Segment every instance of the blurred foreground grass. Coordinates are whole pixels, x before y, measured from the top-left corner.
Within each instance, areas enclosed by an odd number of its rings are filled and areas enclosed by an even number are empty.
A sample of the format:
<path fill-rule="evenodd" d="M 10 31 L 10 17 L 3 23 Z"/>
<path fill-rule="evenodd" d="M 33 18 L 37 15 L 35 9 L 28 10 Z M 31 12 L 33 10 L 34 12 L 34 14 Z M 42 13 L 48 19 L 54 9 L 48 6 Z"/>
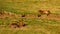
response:
<path fill-rule="evenodd" d="M 8 18 L 6 19 L 5 17 L 4 19 L 0 19 L 0 24 L 3 25 L 7 25 L 5 26 L 0 26 L 0 34 L 60 34 L 60 21 L 53 19 L 49 19 L 37 18 L 18 18 L 20 19 L 16 18 Z M 9 28 L 7 24 L 11 23 L 12 21 L 17 20 L 17 21 L 20 20 L 23 19 L 25 24 L 26 22 L 28 25 L 22 28 Z"/>

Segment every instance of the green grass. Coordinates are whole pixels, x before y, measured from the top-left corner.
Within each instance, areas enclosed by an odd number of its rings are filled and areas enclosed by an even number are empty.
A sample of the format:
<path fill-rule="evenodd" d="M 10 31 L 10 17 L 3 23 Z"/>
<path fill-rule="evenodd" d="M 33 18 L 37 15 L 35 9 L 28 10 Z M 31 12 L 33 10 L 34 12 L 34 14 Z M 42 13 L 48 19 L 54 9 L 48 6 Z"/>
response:
<path fill-rule="evenodd" d="M 2 8 L 0 8 L 0 10 L 3 9 L 4 10 L 13 12 L 18 14 L 26 12 L 25 13 L 27 12 L 28 13 L 32 12 L 30 13 L 35 12 L 36 12 L 40 9 L 48 9 L 53 13 L 60 14 L 60 9 L 59 11 L 60 6 L 59 8 L 60 4 L 59 0 L 54 1 L 56 0 L 50 0 L 42 1 L 44 0 L 38 1 L 40 0 L 33 0 L 35 1 L 31 0 L 24 0 L 26 1 L 20 0 L 13 0 L 15 1 L 9 0 L 10 1 L 6 0 L 5 1 L 3 0 L 0 2 L 1 6 L 0 7 L 4 7 Z"/>
<path fill-rule="evenodd" d="M 0 24 L 2 24 L 2 25 L 6 25 L 5 27 L 3 26 L 3 27 L 0 26 L 1 27 L 0 32 L 1 34 L 4 34 L 4 33 L 7 34 L 8 32 L 9 34 L 19 34 L 20 33 L 20 34 L 47 34 L 47 32 L 49 32 L 50 31 L 50 34 L 54 34 L 54 33 L 57 34 L 58 33 L 59 34 L 60 31 L 60 27 L 59 24 L 60 24 L 60 21 L 54 20 L 54 19 L 42 19 L 42 18 L 19 18 L 19 19 L 17 18 L 17 19 L 16 18 L 4 18 L 4 19 L 0 19 Z M 23 28 L 16 28 L 16 29 L 15 28 L 10 28 L 7 25 L 8 24 L 13 21 L 14 19 L 18 21 L 19 20 L 23 19 L 24 23 L 27 23 L 28 24 L 27 27 L 23 27 Z M 54 24 L 57 24 L 58 26 L 56 26 Z M 51 24 L 51 25 L 48 25 L 48 24 Z M 47 32 L 44 31 L 47 30 Z M 13 31 L 11 32 L 11 31 Z M 3 32 L 5 32 L 3 33 Z M 13 19 L 13 20 L 12 19 Z M 3 24 L 2 23 L 3 23 Z M 54 25 L 54 26 L 53 25 Z M 41 29 L 41 30 L 40 30 Z M 58 30 L 59 30 L 59 31 Z"/>
<path fill-rule="evenodd" d="M 6 25 L 4 26 L 0 26 L 0 34 L 60 34 L 60 21 L 53 19 L 47 19 L 43 18 L 45 19 L 41 18 L 16 18 L 14 17 L 10 18 L 6 17 L 7 18 L 0 18 L 0 25 Z M 37 15 L 39 13 L 37 11 L 40 9 L 48 9 L 52 12 L 50 13 L 56 14 L 60 14 L 60 0 L 45 0 L 47 1 L 41 0 L 12 0 L 14 1 L 10 0 L 0 0 L 0 10 L 7 11 L 8 13 L 8 11 L 13 13 L 20 14 L 30 14 Z M 8 24 L 14 21 L 15 19 L 17 21 L 22 20 L 23 19 L 24 23 L 29 24 L 25 27 L 21 28 L 15 28 L 17 29 L 14 28 L 10 28 L 9 29 Z"/>

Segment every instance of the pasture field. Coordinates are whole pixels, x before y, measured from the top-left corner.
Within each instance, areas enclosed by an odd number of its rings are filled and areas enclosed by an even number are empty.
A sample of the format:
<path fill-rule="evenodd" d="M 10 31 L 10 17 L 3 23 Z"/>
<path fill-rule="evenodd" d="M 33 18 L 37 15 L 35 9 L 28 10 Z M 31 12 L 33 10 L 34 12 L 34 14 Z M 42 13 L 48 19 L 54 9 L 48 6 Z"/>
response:
<path fill-rule="evenodd" d="M 0 15 L 0 34 L 60 34 L 60 0 L 0 0 L 0 12 L 2 10 L 8 12 L 14 13 L 14 14 L 18 15 L 22 14 L 20 15 L 24 14 L 28 15 L 26 14 L 33 14 L 28 17 L 27 16 L 25 17 L 24 18 L 20 17 L 12 16 L 6 15 L 1 17 Z M 9 23 L 13 23 L 11 22 L 16 21 L 22 20 L 23 19 L 23 21 L 25 24 L 29 24 L 24 27 L 20 28 L 11 28 L 9 27 Z M 50 16 L 46 16 L 44 15 L 40 17 L 37 17 L 38 11 L 39 9 L 50 10 L 52 14 Z M 5 17 L 5 16 L 9 16 L 10 17 Z M 32 16 L 33 15 L 35 16 Z"/>

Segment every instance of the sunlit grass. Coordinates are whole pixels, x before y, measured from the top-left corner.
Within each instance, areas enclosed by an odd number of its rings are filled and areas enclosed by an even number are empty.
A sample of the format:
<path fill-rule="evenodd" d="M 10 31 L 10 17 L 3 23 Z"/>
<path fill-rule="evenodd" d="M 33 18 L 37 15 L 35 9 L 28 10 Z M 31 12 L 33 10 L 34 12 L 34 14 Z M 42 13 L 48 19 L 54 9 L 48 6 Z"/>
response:
<path fill-rule="evenodd" d="M 47 19 L 43 18 L 45 19 L 41 18 L 16 18 L 14 17 L 10 18 L 6 17 L 7 18 L 0 18 L 0 25 L 6 25 L 4 26 L 0 26 L 0 34 L 49 34 L 47 33 L 52 34 L 60 34 L 60 24 L 59 26 L 60 22 L 60 21 L 53 19 Z M 37 15 L 38 14 L 38 10 L 41 9 L 48 9 L 52 12 L 50 13 L 56 14 L 60 14 L 60 0 L 12 0 L 14 1 L 10 0 L 0 0 L 0 10 L 7 11 L 8 13 L 8 11 L 13 13 L 20 14 L 30 14 Z M 22 20 L 23 19 L 24 23 L 29 24 L 25 27 L 21 28 L 10 28 L 9 29 L 8 24 L 13 22 L 15 19 L 17 21 Z"/>
<path fill-rule="evenodd" d="M 59 6 L 59 0 L 55 1 L 56 0 L 50 0 L 52 1 L 48 0 L 44 1 L 42 0 L 38 1 L 40 0 L 24 0 L 26 1 L 22 0 L 13 0 L 15 1 L 9 0 L 10 1 L 6 0 L 4 1 L 2 0 L 1 2 L 2 6 L 0 6 L 6 8 L 2 10 L 7 10 L 8 11 L 20 13 L 23 12 L 37 12 L 39 8 L 40 9 L 48 9 L 53 13 L 57 13 L 58 14 L 59 13 L 60 15 L 60 13 L 59 10 L 60 12 L 59 8 L 60 4 Z M 56 4 L 56 2 L 57 2 L 57 3 Z"/>

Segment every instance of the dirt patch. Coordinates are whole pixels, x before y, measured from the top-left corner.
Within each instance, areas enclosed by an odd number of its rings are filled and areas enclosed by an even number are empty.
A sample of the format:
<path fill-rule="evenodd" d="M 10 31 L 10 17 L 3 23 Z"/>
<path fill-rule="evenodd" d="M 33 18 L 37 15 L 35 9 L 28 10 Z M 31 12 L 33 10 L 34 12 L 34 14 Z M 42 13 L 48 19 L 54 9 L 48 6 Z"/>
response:
<path fill-rule="evenodd" d="M 25 14 L 25 18 L 42 18 L 49 19 L 53 19 L 60 20 L 60 15 L 52 14 L 48 15 L 50 16 L 43 15 L 39 17 L 36 15 L 31 14 L 27 14 L 26 16 Z M 12 18 L 13 17 L 17 18 L 21 18 L 22 15 L 21 14 L 17 14 L 5 11 L 4 12 L 4 13 L 0 15 L 0 18 L 4 18 L 7 17 Z"/>
<path fill-rule="evenodd" d="M 14 17 L 18 18 L 22 16 L 19 14 L 17 16 L 17 14 L 5 11 L 0 15 L 0 18 L 4 18 L 7 17 L 11 18 Z"/>
<path fill-rule="evenodd" d="M 35 17 L 31 14 L 27 14 L 26 18 L 27 17 Z"/>
<path fill-rule="evenodd" d="M 52 14 L 48 16 L 42 16 L 41 18 L 53 19 L 60 20 L 60 15 L 54 15 Z"/>

